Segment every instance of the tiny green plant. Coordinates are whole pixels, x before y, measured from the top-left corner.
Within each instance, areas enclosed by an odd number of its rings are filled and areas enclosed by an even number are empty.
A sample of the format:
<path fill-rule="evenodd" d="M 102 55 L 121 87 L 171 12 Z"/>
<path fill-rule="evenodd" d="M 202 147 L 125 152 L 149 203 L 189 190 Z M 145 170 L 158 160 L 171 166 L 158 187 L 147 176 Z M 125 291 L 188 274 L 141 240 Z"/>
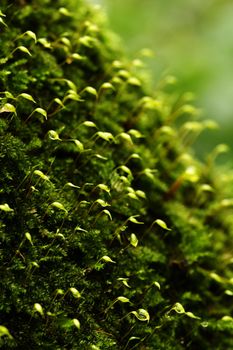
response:
<path fill-rule="evenodd" d="M 4 337 L 5 336 L 10 339 L 14 339 L 13 338 L 9 331 L 5 326 L 1 325 L 0 326 L 0 338 Z"/>
<path fill-rule="evenodd" d="M 111 303 L 109 307 L 105 309 L 105 313 L 107 313 L 117 302 L 124 303 L 130 303 L 130 301 L 127 297 L 121 296 L 118 297 Z"/>

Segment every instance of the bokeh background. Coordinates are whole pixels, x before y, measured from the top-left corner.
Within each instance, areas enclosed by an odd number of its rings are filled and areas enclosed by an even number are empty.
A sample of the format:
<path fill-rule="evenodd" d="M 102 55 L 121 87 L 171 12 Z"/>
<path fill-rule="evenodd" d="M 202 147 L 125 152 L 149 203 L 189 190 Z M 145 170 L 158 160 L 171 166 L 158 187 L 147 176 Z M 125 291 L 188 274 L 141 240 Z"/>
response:
<path fill-rule="evenodd" d="M 102 6 L 107 14 L 110 27 L 120 36 L 125 49 L 130 57 L 135 57 L 142 48 L 146 47 L 151 49 L 154 53 L 154 57 L 146 61 L 151 72 L 152 82 L 155 86 L 162 77 L 166 74 L 174 75 L 177 79 L 177 89 L 181 91 L 192 91 L 196 97 L 197 104 L 204 112 L 204 118 L 217 120 L 221 130 L 204 132 L 195 145 L 198 154 L 202 159 L 217 143 L 227 143 L 230 147 L 230 151 L 221 159 L 233 164 L 233 0 L 89 0 Z"/>

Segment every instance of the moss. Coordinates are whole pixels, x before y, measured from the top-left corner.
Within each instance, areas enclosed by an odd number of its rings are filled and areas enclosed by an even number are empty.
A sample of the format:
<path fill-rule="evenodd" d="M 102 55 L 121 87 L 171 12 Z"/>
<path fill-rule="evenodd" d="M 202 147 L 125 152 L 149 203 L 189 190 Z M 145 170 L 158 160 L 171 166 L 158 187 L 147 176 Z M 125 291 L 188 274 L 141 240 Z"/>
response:
<path fill-rule="evenodd" d="M 214 126 L 210 122 L 197 119 L 198 110 L 189 104 L 188 95 L 180 96 L 166 87 L 151 93 L 132 63 L 126 59 L 103 22 L 100 13 L 81 1 L 62 1 L 36 0 L 6 1 L 1 1 L 0 113 L 0 187 L 1 287 L 1 315 L 0 342 L 2 349 L 126 349 L 232 349 L 232 224 L 231 172 L 215 167 L 213 160 L 219 149 L 214 151 L 205 164 L 200 162 L 193 155 L 191 147 L 193 141 L 203 128 Z"/>

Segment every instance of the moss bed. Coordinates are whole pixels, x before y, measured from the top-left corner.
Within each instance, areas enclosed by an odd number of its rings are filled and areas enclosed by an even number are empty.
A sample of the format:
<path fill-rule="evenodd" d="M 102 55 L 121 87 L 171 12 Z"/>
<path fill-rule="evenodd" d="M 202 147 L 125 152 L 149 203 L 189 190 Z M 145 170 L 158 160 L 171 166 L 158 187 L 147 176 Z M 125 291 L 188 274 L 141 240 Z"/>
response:
<path fill-rule="evenodd" d="M 212 121 L 200 119 L 198 109 L 190 103 L 190 94 L 177 95 L 168 76 L 154 92 L 143 79 L 140 56 L 131 61 L 123 55 L 115 37 L 108 29 L 99 10 L 80 0 L 66 1 L 35 0 L 1 1 L 0 5 L 0 220 L 0 272 L 0 347 L 21 349 L 152 350 L 229 350 L 233 348 L 233 336 L 232 299 L 233 295 L 232 256 L 233 221 L 232 172 L 215 166 L 214 161 L 217 155 L 225 150 L 224 145 L 217 146 L 204 163 L 195 158 L 191 144 L 203 129 L 216 127 Z"/>

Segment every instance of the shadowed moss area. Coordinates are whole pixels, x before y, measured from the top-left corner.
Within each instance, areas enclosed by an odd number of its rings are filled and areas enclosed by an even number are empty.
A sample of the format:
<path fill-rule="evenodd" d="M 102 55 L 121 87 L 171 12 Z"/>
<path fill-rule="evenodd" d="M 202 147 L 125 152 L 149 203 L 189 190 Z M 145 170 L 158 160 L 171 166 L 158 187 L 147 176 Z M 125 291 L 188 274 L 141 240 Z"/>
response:
<path fill-rule="evenodd" d="M 232 298 L 233 294 L 232 257 L 233 220 L 232 215 L 232 171 L 214 166 L 215 157 L 226 150 L 221 144 L 211 153 L 205 163 L 198 161 L 193 154 L 191 144 L 203 130 L 215 128 L 215 124 L 209 120 L 201 120 L 197 109 L 191 105 L 190 94 L 179 95 L 172 90 L 170 77 L 160 83 L 160 90 L 148 91 L 141 69 L 141 59 L 127 60 L 119 47 L 115 37 L 107 28 L 99 11 L 82 1 L 19 0 L 15 1 L 2 0 L 0 10 L 0 39 L 1 45 L 0 68 L 0 214 L 1 261 L 0 346 L 4 349 L 88 349 L 193 350 L 232 349 L 233 342 Z"/>

